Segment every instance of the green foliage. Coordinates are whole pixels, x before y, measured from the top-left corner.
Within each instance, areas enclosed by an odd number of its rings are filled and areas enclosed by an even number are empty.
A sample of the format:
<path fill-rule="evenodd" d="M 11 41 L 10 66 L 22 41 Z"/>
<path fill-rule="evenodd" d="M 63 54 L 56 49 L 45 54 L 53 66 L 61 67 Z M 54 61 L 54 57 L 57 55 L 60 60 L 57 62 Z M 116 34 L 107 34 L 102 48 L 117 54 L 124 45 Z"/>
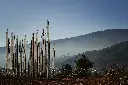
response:
<path fill-rule="evenodd" d="M 66 76 L 67 76 L 72 72 L 72 68 L 71 65 L 67 64 L 65 65 L 63 65 L 61 69 L 61 75 Z"/>
<path fill-rule="evenodd" d="M 87 70 L 88 70 L 88 69 L 93 67 L 93 63 L 84 55 L 86 54 L 82 54 L 82 57 L 76 61 L 76 68 L 78 69 L 82 69 L 80 68 Z"/>
<path fill-rule="evenodd" d="M 93 63 L 87 58 L 89 57 L 85 57 L 87 56 L 83 53 L 82 52 L 82 57 L 80 58 L 76 61 L 75 60 L 76 64 L 76 66 L 75 75 L 76 73 L 78 77 L 81 77 L 90 76 L 92 73 L 88 71 L 88 69 L 93 67 Z M 80 54 L 79 56 L 81 56 Z"/>

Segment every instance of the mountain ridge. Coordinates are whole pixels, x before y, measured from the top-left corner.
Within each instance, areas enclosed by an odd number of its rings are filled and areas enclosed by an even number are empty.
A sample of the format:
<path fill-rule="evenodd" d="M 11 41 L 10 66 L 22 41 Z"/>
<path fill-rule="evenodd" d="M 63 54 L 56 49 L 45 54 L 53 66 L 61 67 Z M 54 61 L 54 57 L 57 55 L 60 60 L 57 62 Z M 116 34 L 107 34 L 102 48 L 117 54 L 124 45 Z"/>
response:
<path fill-rule="evenodd" d="M 128 29 L 106 29 L 108 30 L 94 32 L 87 34 L 83 35 L 79 35 L 79 36 L 66 39 L 59 40 L 55 40 L 51 41 L 51 48 L 52 48 L 53 48 L 53 43 L 57 44 L 55 45 L 56 53 L 56 58 L 60 58 L 63 54 L 64 55 L 68 54 L 72 56 L 73 55 L 78 55 L 76 54 L 81 53 L 87 51 L 96 50 L 108 47 L 113 45 L 119 42 L 126 41 L 128 40 Z M 0 61 L 0 65 L 3 65 L 3 61 L 4 63 L 5 62 L 6 50 L 6 48 L 4 47 L 0 47 L 0 57 L 1 57 Z M 27 57 L 29 57 L 29 52 L 30 44 L 28 44 L 27 47 Z M 51 49 L 51 58 L 52 56 L 52 49 Z M 2 60 L 4 59 L 4 61 Z"/>
<path fill-rule="evenodd" d="M 80 37 L 85 36 L 89 36 L 89 35 L 101 32 L 108 31 L 114 31 L 121 30 L 119 31 L 124 30 L 128 31 L 128 29 L 107 29 L 105 30 L 101 31 L 103 30 L 99 31 L 93 32 L 87 34 L 79 35 L 71 37 L 61 39 L 51 40 L 51 42 L 63 40 L 70 40 L 72 38 Z M 7 46 L 2 46 L 5 47 Z M 42 42 L 41 40 L 40 42 Z M 29 42 L 28 44 L 30 44 Z M 0 48 L 1 48 L 1 47 L 0 46 Z"/>

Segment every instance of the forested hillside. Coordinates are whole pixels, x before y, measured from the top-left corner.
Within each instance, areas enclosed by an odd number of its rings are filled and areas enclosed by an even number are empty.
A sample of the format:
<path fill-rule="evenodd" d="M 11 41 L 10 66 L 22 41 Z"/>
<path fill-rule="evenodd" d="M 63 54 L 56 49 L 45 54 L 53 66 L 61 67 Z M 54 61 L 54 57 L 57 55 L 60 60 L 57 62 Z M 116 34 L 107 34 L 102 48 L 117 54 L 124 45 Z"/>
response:
<path fill-rule="evenodd" d="M 118 43 L 110 47 L 109 47 L 99 50 L 86 51 L 85 54 L 93 63 L 94 61 L 94 67 L 92 68 L 98 69 L 102 70 L 101 69 L 109 66 L 115 63 L 123 66 L 124 67 L 128 67 L 128 41 L 124 41 L 119 43 Z M 75 62 L 73 62 L 81 57 L 81 54 L 79 54 L 75 56 L 66 60 L 65 61 L 60 63 L 61 64 L 56 64 L 56 65 L 58 68 L 62 65 L 67 63 L 73 65 L 71 66 L 75 67 Z"/>

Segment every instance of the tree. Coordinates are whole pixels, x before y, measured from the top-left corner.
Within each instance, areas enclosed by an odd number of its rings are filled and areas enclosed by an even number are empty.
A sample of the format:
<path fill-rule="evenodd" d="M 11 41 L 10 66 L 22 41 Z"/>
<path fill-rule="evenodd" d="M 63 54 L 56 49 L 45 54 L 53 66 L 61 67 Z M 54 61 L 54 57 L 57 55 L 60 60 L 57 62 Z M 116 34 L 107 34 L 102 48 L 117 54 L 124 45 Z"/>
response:
<path fill-rule="evenodd" d="M 89 71 L 88 70 L 88 69 L 93 67 L 93 63 L 86 57 L 84 53 L 83 53 L 81 58 L 79 58 L 76 62 L 75 60 L 76 64 L 76 72 L 75 73 L 79 76 L 77 77 L 82 77 L 90 75 Z"/>
<path fill-rule="evenodd" d="M 76 67 L 77 69 L 81 69 L 82 68 L 83 69 L 88 70 L 88 69 L 93 67 L 93 63 L 87 58 L 85 54 L 82 54 L 82 57 L 76 61 Z"/>
<path fill-rule="evenodd" d="M 65 76 L 69 75 L 72 71 L 72 69 L 71 65 L 67 64 L 66 65 L 62 65 L 61 71 L 64 76 Z"/>

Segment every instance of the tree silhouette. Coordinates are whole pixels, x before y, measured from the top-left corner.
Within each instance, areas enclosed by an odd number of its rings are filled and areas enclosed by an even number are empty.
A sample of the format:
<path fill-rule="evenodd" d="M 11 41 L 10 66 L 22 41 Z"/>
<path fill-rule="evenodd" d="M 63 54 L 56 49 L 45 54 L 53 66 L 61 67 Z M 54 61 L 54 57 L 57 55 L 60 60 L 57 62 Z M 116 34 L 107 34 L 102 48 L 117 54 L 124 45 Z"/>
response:
<path fill-rule="evenodd" d="M 83 53 L 81 58 L 79 58 L 76 62 L 75 60 L 76 64 L 76 71 L 75 72 L 78 76 L 79 77 L 84 77 L 90 75 L 91 75 L 88 70 L 88 69 L 93 67 L 93 63 L 87 58 L 89 57 L 85 57 L 87 56 Z"/>
<path fill-rule="evenodd" d="M 88 56 L 87 58 L 85 54 L 82 54 L 82 57 L 76 61 L 76 68 L 79 69 L 83 69 L 88 70 L 88 69 L 93 67 L 93 63 L 88 59 Z"/>
<path fill-rule="evenodd" d="M 71 65 L 67 64 L 66 65 L 62 65 L 61 71 L 64 76 L 65 76 L 69 75 L 72 71 L 72 69 Z"/>

